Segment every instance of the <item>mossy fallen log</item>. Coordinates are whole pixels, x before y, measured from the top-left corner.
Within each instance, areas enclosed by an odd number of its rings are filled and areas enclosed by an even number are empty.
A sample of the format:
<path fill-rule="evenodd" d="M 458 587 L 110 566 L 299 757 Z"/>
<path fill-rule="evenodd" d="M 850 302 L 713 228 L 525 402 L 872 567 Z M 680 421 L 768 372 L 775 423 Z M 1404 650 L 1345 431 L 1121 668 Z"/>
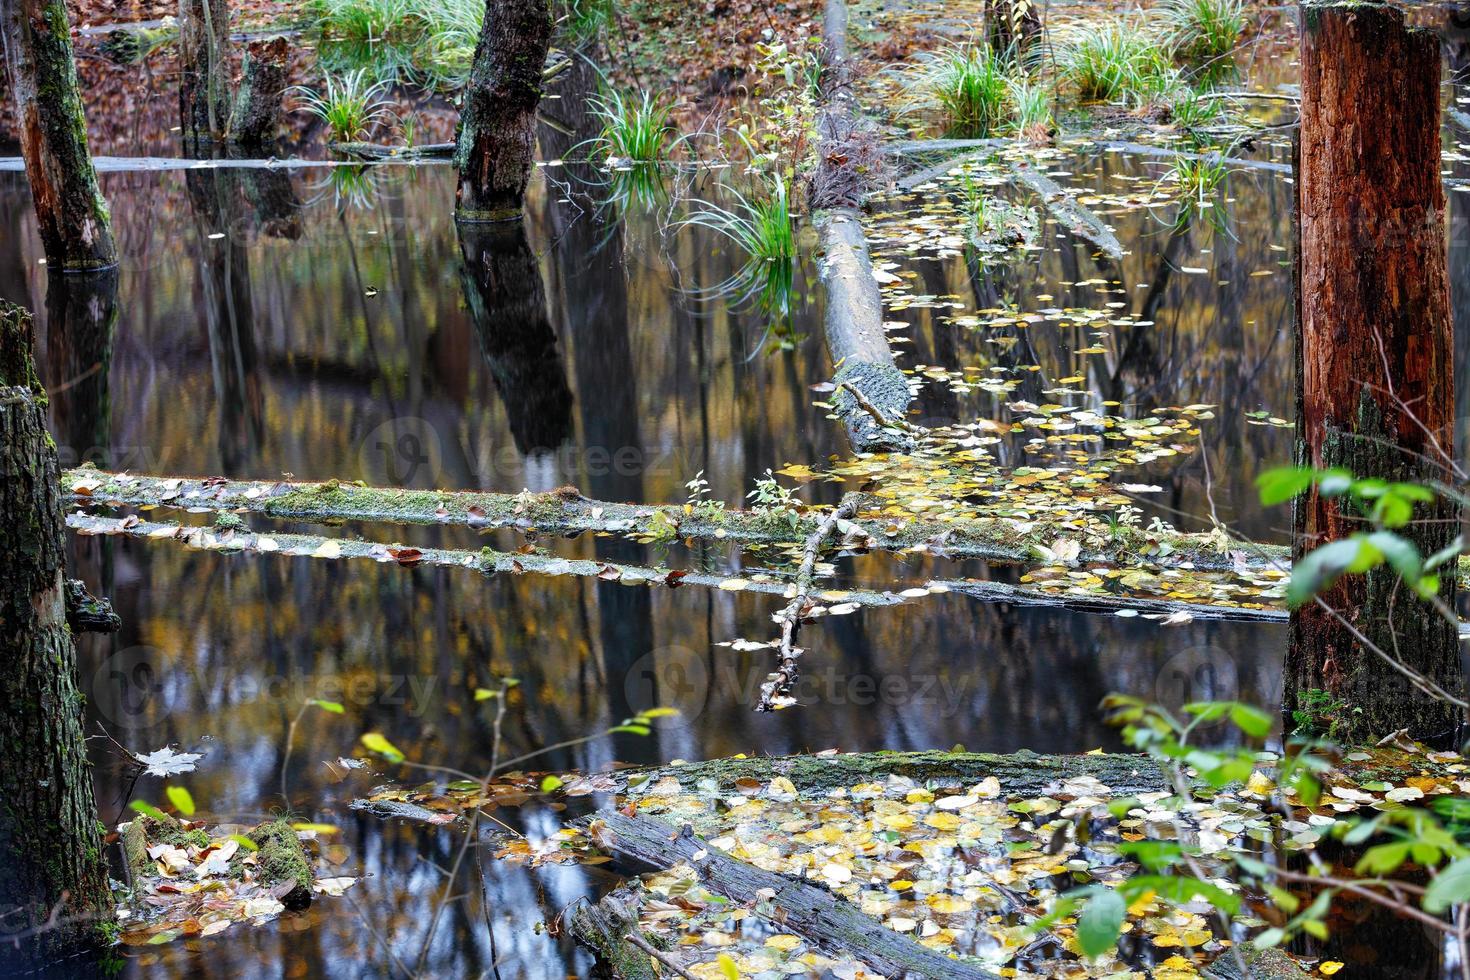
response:
<path fill-rule="evenodd" d="M 626 937 L 643 935 L 638 923 L 639 898 L 625 886 L 614 890 L 594 904 L 583 899 L 571 907 L 567 915 L 573 937 L 597 956 L 602 975 L 629 980 L 656 980 L 661 976 L 655 968 L 650 954 Z"/>
<path fill-rule="evenodd" d="M 801 543 L 817 529 L 826 512 L 814 509 L 796 515 L 752 510 L 692 511 L 679 504 L 635 504 L 589 499 L 570 486 L 543 493 L 508 494 L 478 491 L 402 490 L 339 482 L 309 483 L 233 481 L 218 477 L 200 478 L 132 476 L 85 467 L 64 472 L 63 485 L 74 505 L 117 504 L 251 512 L 281 518 L 328 522 L 349 520 L 484 528 L 513 527 L 552 533 L 603 531 L 655 538 L 671 536 L 742 543 Z M 868 532 L 863 547 L 888 551 L 914 550 L 942 556 L 1006 562 L 1032 562 L 1043 556 L 1039 550 L 1072 531 L 1038 521 L 1022 525 L 1005 518 L 895 520 L 886 516 L 865 517 L 861 509 L 852 524 Z M 1155 567 L 1188 565 L 1201 570 L 1289 566 L 1289 548 L 1260 542 L 1232 545 L 1213 535 L 1180 532 L 1152 533 L 1134 527 L 1119 527 L 1108 540 L 1084 545 L 1076 561 Z"/>
<path fill-rule="evenodd" d="M 666 869 L 682 863 L 692 868 L 706 888 L 731 900 L 753 906 L 766 894 L 773 913 L 780 915 L 780 928 L 803 938 L 830 955 L 856 958 L 882 976 L 963 980 L 997 980 L 996 975 L 977 966 L 927 948 L 911 938 L 880 926 L 853 904 L 820 887 L 764 870 L 727 856 L 692 832 L 649 816 L 630 817 L 618 810 L 606 809 L 578 822 L 623 867 Z"/>
<path fill-rule="evenodd" d="M 819 792 L 898 776 L 937 786 L 969 785 L 992 776 L 998 779 L 1006 797 L 1021 798 L 1037 795 L 1072 778 L 1095 778 L 1120 796 L 1166 789 L 1166 780 L 1156 764 L 1146 756 L 1135 754 L 1042 755 L 1025 750 L 1010 754 L 937 751 L 849 753 L 747 758 L 728 758 L 666 766 L 623 769 L 609 774 L 628 792 L 636 795 L 640 787 L 651 787 L 665 777 L 675 777 L 681 784 L 715 786 L 722 793 L 732 792 L 745 780 L 767 783 L 778 776 L 787 778 L 803 792 Z"/>
<path fill-rule="evenodd" d="M 171 542 L 203 550 L 336 559 L 364 559 L 413 567 L 420 565 L 473 569 L 486 574 L 543 574 L 616 580 L 631 585 L 718 588 L 794 599 L 799 586 L 785 575 L 753 569 L 726 575 L 654 566 L 565 558 L 545 552 L 501 552 L 486 548 L 477 552 L 463 549 L 414 548 L 353 538 L 251 531 L 242 524 L 223 520 L 212 527 L 95 516 L 79 512 L 67 516 L 68 527 L 84 535 L 119 535 Z M 982 601 L 1065 609 L 1112 616 L 1125 609 L 1144 616 L 1168 617 L 1183 614 L 1193 619 L 1256 622 L 1285 622 L 1286 610 L 1275 607 L 1250 607 L 1115 595 L 1053 593 L 1031 586 L 977 580 L 933 579 L 921 582 L 894 581 L 886 591 L 842 589 L 811 592 L 812 598 L 867 608 L 899 605 L 913 598 L 899 593 L 917 587 L 930 594 L 959 593 Z M 814 619 L 816 611 L 809 605 L 801 616 Z"/>

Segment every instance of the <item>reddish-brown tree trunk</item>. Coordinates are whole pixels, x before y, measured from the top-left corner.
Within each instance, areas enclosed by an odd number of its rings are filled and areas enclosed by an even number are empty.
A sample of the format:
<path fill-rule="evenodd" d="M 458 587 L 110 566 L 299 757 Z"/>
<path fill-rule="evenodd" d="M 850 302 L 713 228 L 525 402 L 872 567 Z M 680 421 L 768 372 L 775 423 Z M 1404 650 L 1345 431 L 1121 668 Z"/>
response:
<path fill-rule="evenodd" d="M 65 0 L 0 0 L 0 44 L 3 48 L 17 120 L 16 124 L 47 261 L 52 268 L 64 271 L 93 271 L 115 266 L 116 256 L 108 208 L 101 194 L 88 148 L 85 118 L 77 80 Z"/>
<path fill-rule="evenodd" d="M 533 162 L 535 114 L 541 97 L 541 82 L 552 29 L 552 17 L 548 0 L 487 0 L 485 17 L 463 98 L 455 159 L 460 173 L 455 214 L 460 221 L 494 221 L 515 219 L 521 215 L 522 200 Z"/>
<path fill-rule="evenodd" d="M 1406 29 L 1402 11 L 1375 4 L 1302 4 L 1302 98 L 1297 182 L 1298 248 L 1299 451 L 1304 464 L 1320 468 L 1344 467 L 1358 476 L 1420 482 L 1445 476 L 1440 462 L 1453 453 L 1453 341 L 1444 235 L 1445 203 L 1440 174 L 1439 49 L 1433 34 Z M 1416 738 L 1443 739 L 1453 733 L 1459 714 L 1452 705 L 1427 695 L 1353 635 L 1352 628 L 1413 672 L 1458 695 L 1463 687 L 1455 627 L 1416 596 L 1385 566 L 1366 575 L 1347 575 L 1321 596 L 1334 612 L 1309 602 L 1292 615 L 1283 704 L 1288 719 L 1308 702 L 1330 706 L 1335 737 L 1360 743 L 1407 727 Z M 1313 489 L 1297 503 L 1295 556 L 1364 528 L 1362 517 L 1339 498 L 1322 497 Z M 1406 533 L 1426 556 L 1451 543 L 1458 529 L 1452 504 L 1421 506 Z M 1440 596 L 1453 605 L 1454 575 L 1444 574 Z"/>

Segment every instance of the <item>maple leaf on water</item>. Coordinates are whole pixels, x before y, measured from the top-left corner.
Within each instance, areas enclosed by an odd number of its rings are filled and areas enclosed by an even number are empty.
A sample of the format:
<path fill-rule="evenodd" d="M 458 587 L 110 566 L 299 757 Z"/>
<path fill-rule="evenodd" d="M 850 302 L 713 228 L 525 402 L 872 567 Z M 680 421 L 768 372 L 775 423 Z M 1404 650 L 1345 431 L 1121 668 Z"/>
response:
<path fill-rule="evenodd" d="M 165 747 L 146 754 L 134 754 L 135 760 L 144 766 L 148 774 L 163 777 L 181 774 L 193 771 L 198 760 L 202 758 L 201 753 L 183 753 L 175 751 L 172 747 Z"/>

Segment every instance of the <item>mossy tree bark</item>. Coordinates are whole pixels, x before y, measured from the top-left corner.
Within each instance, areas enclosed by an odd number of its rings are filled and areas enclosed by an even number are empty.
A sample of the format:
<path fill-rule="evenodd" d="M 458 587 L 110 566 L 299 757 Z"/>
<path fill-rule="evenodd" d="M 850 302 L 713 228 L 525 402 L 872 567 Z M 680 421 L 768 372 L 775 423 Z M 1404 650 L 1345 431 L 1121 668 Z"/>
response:
<path fill-rule="evenodd" d="M 8 934 L 35 930 L 22 954 L 39 962 L 99 944 L 112 919 L 112 903 L 82 729 L 82 706 L 73 638 L 67 626 L 64 593 L 65 558 L 58 458 L 45 426 L 47 397 L 32 364 L 29 312 L 0 301 L 0 549 L 8 564 L 0 583 L 0 735 L 0 851 L 7 863 L 0 877 L 0 921 Z"/>
<path fill-rule="evenodd" d="M 463 97 L 455 158 L 460 175 L 456 203 L 456 219 L 469 222 L 511 220 L 521 216 L 522 200 L 533 162 L 535 116 L 541 96 L 542 76 L 553 26 L 549 0 L 487 0 L 485 17 Z"/>
<path fill-rule="evenodd" d="M 1453 344 L 1444 235 L 1445 202 L 1440 177 L 1439 50 L 1433 34 L 1406 29 L 1402 11 L 1376 4 L 1302 4 L 1302 94 L 1298 175 L 1297 336 L 1299 367 L 1298 451 L 1305 466 L 1346 468 L 1358 476 L 1418 482 L 1444 477 L 1441 461 L 1453 452 Z M 1354 637 L 1354 630 L 1412 671 L 1458 696 L 1464 690 L 1455 627 L 1414 596 L 1386 566 L 1364 575 L 1350 575 L 1292 615 L 1283 708 L 1288 717 L 1307 700 L 1334 705 L 1335 737 L 1362 742 L 1405 728 L 1417 738 L 1444 739 L 1455 730 L 1459 713 L 1451 704 L 1431 696 Z M 1312 489 L 1297 504 L 1295 557 L 1364 528 L 1362 517 Z M 1457 509 L 1446 502 L 1420 508 L 1406 533 L 1426 556 L 1448 545 L 1457 533 Z M 1453 608 L 1456 577 L 1444 574 L 1440 596 Z"/>
<path fill-rule="evenodd" d="M 281 127 L 290 60 L 288 40 L 284 37 L 277 37 L 251 44 L 247 49 L 229 120 L 227 137 L 230 143 L 246 148 L 262 149 L 275 140 Z"/>
<path fill-rule="evenodd" d="M 116 265 L 116 254 L 107 205 L 101 194 L 88 149 L 85 118 L 77 80 L 68 19 L 64 0 L 0 0 L 0 36 L 16 111 L 19 138 L 48 265 L 64 271 L 95 271 Z"/>
<path fill-rule="evenodd" d="M 181 126 L 186 145 L 224 140 L 230 119 L 230 61 L 229 8 L 226 0 L 180 0 L 178 17 L 180 34 L 180 71 L 179 92 Z"/>

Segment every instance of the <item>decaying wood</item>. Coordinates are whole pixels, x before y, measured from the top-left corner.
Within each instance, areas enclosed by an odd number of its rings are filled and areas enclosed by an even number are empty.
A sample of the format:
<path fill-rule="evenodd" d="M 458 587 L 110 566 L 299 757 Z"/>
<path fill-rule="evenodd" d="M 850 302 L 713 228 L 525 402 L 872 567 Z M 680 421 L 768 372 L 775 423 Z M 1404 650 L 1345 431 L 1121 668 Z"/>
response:
<path fill-rule="evenodd" d="M 794 593 L 786 607 L 775 616 L 780 628 L 777 669 L 762 683 L 757 711 L 767 712 L 791 701 L 790 693 L 799 676 L 799 659 L 803 651 L 794 644 L 801 620 L 815 603 L 812 594 L 814 589 L 816 564 L 827 543 L 843 521 L 849 521 L 856 513 L 861 497 L 857 494 L 848 494 L 836 508 L 826 515 L 805 542 L 794 582 Z"/>
<path fill-rule="evenodd" d="M 1066 230 L 1089 241 L 1104 254 L 1115 260 L 1123 259 L 1124 250 L 1114 232 L 1096 215 L 1081 205 L 1060 185 L 1027 161 L 997 156 L 997 164 L 1002 167 L 1012 184 L 1037 195 L 1043 204 Z M 993 152 L 992 140 L 980 140 L 977 148 L 928 167 L 899 181 L 897 185 L 900 190 L 909 191 L 948 173 L 969 160 Z M 948 143 L 959 143 L 963 141 L 944 141 Z"/>
<path fill-rule="evenodd" d="M 533 162 L 535 120 L 552 29 L 552 15 L 548 0 L 489 0 L 462 102 L 455 159 L 460 175 L 456 200 L 456 219 L 462 221 L 499 221 L 517 218 L 521 213 L 522 199 Z"/>
<path fill-rule="evenodd" d="M 602 976 L 615 977 L 621 980 L 657 980 L 659 976 L 646 949 L 634 942 L 629 942 L 628 936 L 643 938 L 644 945 L 649 945 L 639 926 L 639 909 L 642 903 L 629 887 L 624 886 L 613 890 L 595 904 L 582 899 L 570 909 L 567 915 L 572 935 L 597 956 Z"/>
<path fill-rule="evenodd" d="M 67 623 L 65 541 L 57 451 L 46 429 L 47 397 L 32 363 L 30 313 L 0 300 L 0 552 L 6 556 L 6 571 L 0 578 L 0 712 L 0 853 L 5 854 L 5 870 L 0 875 L 0 907 L 8 935 L 37 930 L 23 945 L 19 955 L 54 966 L 61 956 L 104 945 L 114 910 L 82 726 L 82 706 L 74 641 Z"/>
<path fill-rule="evenodd" d="M 179 96 L 181 126 L 186 145 L 220 141 L 225 138 L 230 115 L 230 41 L 228 0 L 179 0 L 178 14 L 180 67 Z"/>
<path fill-rule="evenodd" d="M 415 166 L 445 164 L 447 160 L 431 157 L 422 159 L 410 157 L 367 162 L 334 160 L 282 159 L 269 158 L 255 159 L 221 157 L 216 159 L 155 157 L 121 157 L 99 156 L 91 159 L 96 173 L 162 172 L 197 169 L 282 169 L 322 169 L 386 165 Z M 19 172 L 25 169 L 23 158 L 0 157 L 0 172 Z"/>
<path fill-rule="evenodd" d="M 8 71 L 23 159 L 19 168 L 27 173 L 44 250 L 50 267 L 68 272 L 93 271 L 113 267 L 117 261 L 108 208 L 101 194 L 88 148 L 85 117 L 75 67 L 65 0 L 0 0 L 0 41 Z"/>
<path fill-rule="evenodd" d="M 887 420 L 902 421 L 913 399 L 907 379 L 897 365 L 883 329 L 882 302 L 858 208 L 866 191 L 867 177 L 856 173 L 857 154 L 846 148 L 857 132 L 857 109 L 851 86 L 851 69 L 847 38 L 847 12 L 844 0 L 827 0 L 824 11 L 822 142 L 818 152 L 818 174 L 813 187 L 821 188 L 824 199 L 813 203 L 824 209 L 816 220 L 823 256 L 819 272 L 826 292 L 824 329 L 837 383 L 861 392 L 864 400 Z M 841 386 L 832 400 L 837 414 L 856 453 L 912 449 L 913 439 L 893 424 L 880 424 L 847 388 Z"/>
<path fill-rule="evenodd" d="M 1387 4 L 1303 3 L 1300 151 L 1296 186 L 1297 238 L 1298 439 L 1301 463 L 1321 469 L 1342 467 L 1359 476 L 1420 483 L 1446 479 L 1446 462 L 1454 454 L 1453 339 L 1445 239 L 1445 200 L 1440 174 L 1439 45 L 1434 33 L 1406 29 L 1403 11 Z M 1454 705 L 1429 692 L 1434 688 L 1464 697 L 1456 625 L 1425 606 L 1387 565 L 1361 575 L 1346 576 L 1292 614 L 1282 710 L 1289 719 L 1310 692 L 1323 692 L 1337 704 L 1335 736 L 1348 743 L 1366 742 L 1406 727 L 1415 739 L 1443 742 L 1453 737 L 1461 715 Z M 1295 557 L 1364 528 L 1358 513 L 1311 487 L 1296 506 Z M 1426 556 L 1448 547 L 1458 531 L 1458 510 L 1452 502 L 1443 500 L 1416 506 L 1415 522 L 1400 530 Z M 1362 636 L 1422 679 L 1413 681 L 1364 647 Z M 1456 576 L 1443 575 L 1438 598 L 1455 608 Z"/>
<path fill-rule="evenodd" d="M 115 633 L 121 628 L 121 620 L 114 610 L 109 599 L 94 597 L 81 580 L 69 579 L 65 582 L 67 623 L 72 632 Z"/>
<path fill-rule="evenodd" d="M 451 160 L 458 144 L 452 142 L 427 144 L 412 146 L 400 146 L 363 142 L 350 142 L 344 143 L 334 142 L 329 145 L 334 151 L 368 160 L 387 161 L 425 159 Z"/>
<path fill-rule="evenodd" d="M 247 148 L 265 147 L 277 138 L 284 116 L 284 98 L 287 87 L 289 64 L 289 47 L 286 37 L 275 38 L 250 44 L 247 49 L 228 124 L 227 138 L 232 144 Z"/>
<path fill-rule="evenodd" d="M 410 524 L 447 524 L 480 528 L 515 527 L 561 533 L 600 531 L 653 535 L 661 528 L 674 528 L 678 537 L 737 542 L 799 544 L 816 529 L 824 511 L 805 512 L 792 522 L 784 516 L 741 510 L 686 513 L 682 504 L 643 505 L 588 499 L 571 486 L 540 494 L 376 488 L 336 481 L 324 483 L 258 482 L 117 474 L 84 467 L 64 473 L 64 487 L 73 490 L 73 501 L 237 510 L 276 517 L 326 521 L 355 520 Z M 860 516 L 855 522 L 866 532 L 863 547 L 892 551 L 913 550 L 956 558 L 977 558 L 1006 562 L 1035 562 L 1038 546 L 1053 545 L 1061 530 L 1039 523 L 1019 532 L 1015 522 L 1004 518 L 977 518 L 948 521 L 917 518 L 899 522 L 883 517 L 870 520 Z M 1201 570 L 1284 567 L 1290 563 L 1287 547 L 1252 542 L 1226 552 L 1211 535 L 1177 532 L 1151 538 L 1139 529 L 1122 527 L 1108 540 L 1083 547 L 1076 560 L 1162 568 L 1186 562 Z M 1168 557 L 1143 558 L 1150 544 L 1166 543 L 1171 550 Z"/>
<path fill-rule="evenodd" d="M 755 867 L 725 855 L 693 833 L 648 816 L 629 817 L 617 810 L 607 809 L 579 822 L 600 845 L 626 867 L 666 869 L 681 864 L 691 866 L 705 887 L 736 902 L 751 904 L 760 913 L 761 894 L 775 894 L 768 902 L 771 915 L 780 916 L 780 929 L 800 936 L 829 955 L 855 958 L 882 976 L 958 980 L 996 980 L 996 976 L 979 967 L 934 951 L 899 933 L 882 927 L 852 904 L 819 887 Z"/>

